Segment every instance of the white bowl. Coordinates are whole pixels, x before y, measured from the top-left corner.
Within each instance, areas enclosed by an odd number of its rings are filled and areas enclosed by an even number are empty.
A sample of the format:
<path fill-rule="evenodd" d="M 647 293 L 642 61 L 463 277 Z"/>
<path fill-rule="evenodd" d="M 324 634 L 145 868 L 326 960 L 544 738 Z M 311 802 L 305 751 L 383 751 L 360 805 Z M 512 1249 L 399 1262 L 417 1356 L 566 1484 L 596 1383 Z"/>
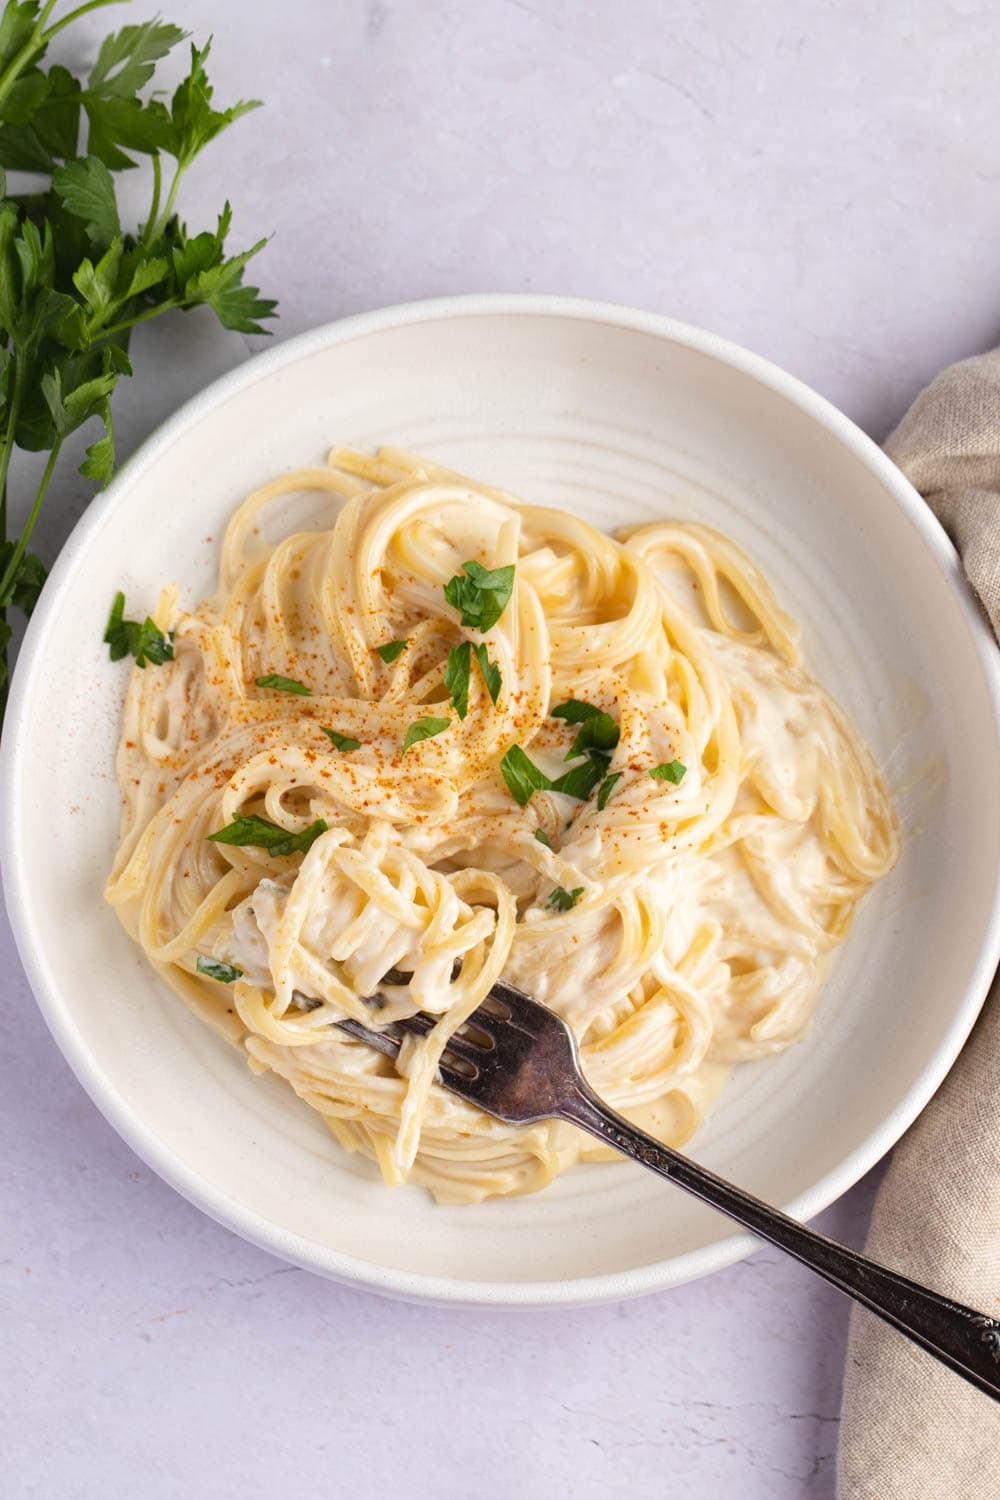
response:
<path fill-rule="evenodd" d="M 569 506 L 600 527 L 672 515 L 700 518 L 726 531 L 756 559 L 805 628 L 808 658 L 873 746 L 897 795 L 906 840 L 900 866 L 869 896 L 821 998 L 810 1038 L 779 1057 L 739 1068 L 692 1151 L 718 1172 L 805 1219 L 832 1202 L 892 1145 L 944 1078 L 976 1016 L 1000 952 L 1000 688 L 995 650 L 945 535 L 901 474 L 847 419 L 784 372 L 714 337 L 650 315 L 575 300 L 475 296 L 392 309 L 316 330 L 256 358 L 191 401 L 147 443 L 82 519 L 56 565 L 21 651 L 1 754 L 2 850 L 9 913 L 26 970 L 52 1032 L 78 1077 L 110 1122 L 154 1169 L 213 1217 L 280 1256 L 321 1273 L 410 1298 L 531 1306 L 619 1298 L 669 1286 L 734 1261 L 752 1247 L 719 1216 L 632 1165 L 579 1167 L 539 1195 L 460 1208 L 438 1208 L 417 1188 L 385 1189 L 368 1163 L 341 1153 L 316 1116 L 275 1079 L 258 1079 L 154 978 L 100 896 L 115 842 L 120 804 L 112 768 L 126 673 L 100 644 L 110 601 L 119 586 L 137 608 L 150 605 L 163 581 L 181 581 L 190 601 L 210 587 L 222 523 L 247 490 L 284 468 L 321 461 L 330 443 L 404 445 L 536 500 Z"/>

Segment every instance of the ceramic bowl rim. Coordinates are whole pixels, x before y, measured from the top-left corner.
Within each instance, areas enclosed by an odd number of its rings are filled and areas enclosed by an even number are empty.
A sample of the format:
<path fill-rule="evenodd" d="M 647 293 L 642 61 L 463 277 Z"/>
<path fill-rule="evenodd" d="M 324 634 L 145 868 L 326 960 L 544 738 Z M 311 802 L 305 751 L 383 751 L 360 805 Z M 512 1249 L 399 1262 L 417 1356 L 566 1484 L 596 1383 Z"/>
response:
<path fill-rule="evenodd" d="M 117 508 L 128 503 L 136 482 L 184 433 L 240 391 L 323 349 L 407 325 L 457 318 L 542 316 L 611 325 L 682 345 L 733 368 L 797 406 L 864 465 L 918 533 L 955 594 L 979 660 L 995 720 L 1000 726 L 1000 658 L 985 618 L 965 582 L 954 547 L 924 501 L 881 449 L 836 407 L 782 368 L 715 334 L 657 314 L 590 299 L 534 294 L 474 294 L 403 303 L 344 318 L 295 335 L 256 355 L 194 395 L 148 437 L 81 517 L 59 556 L 25 636 L 13 682 L 0 756 L 0 843 L 0 857 L 10 924 L 34 995 L 51 1032 L 74 1073 L 106 1119 L 147 1164 L 191 1202 L 234 1232 L 276 1255 L 331 1278 L 404 1299 L 479 1306 L 570 1306 L 620 1299 L 665 1289 L 731 1264 L 757 1247 L 750 1235 L 735 1234 L 696 1250 L 626 1271 L 544 1282 L 478 1281 L 402 1271 L 320 1247 L 243 1206 L 191 1168 L 150 1130 L 137 1112 L 118 1095 L 74 1026 L 71 1003 L 60 992 L 35 941 L 25 865 L 19 848 L 16 792 L 23 774 L 28 737 L 26 709 L 49 629 L 75 576 L 77 560 Z M 784 1206 L 793 1217 L 807 1221 L 838 1198 L 891 1148 L 928 1102 L 953 1064 L 981 1008 L 1000 957 L 1000 853 L 998 849 L 990 917 L 972 975 L 940 1043 L 911 1087 L 867 1138 L 819 1180 Z"/>

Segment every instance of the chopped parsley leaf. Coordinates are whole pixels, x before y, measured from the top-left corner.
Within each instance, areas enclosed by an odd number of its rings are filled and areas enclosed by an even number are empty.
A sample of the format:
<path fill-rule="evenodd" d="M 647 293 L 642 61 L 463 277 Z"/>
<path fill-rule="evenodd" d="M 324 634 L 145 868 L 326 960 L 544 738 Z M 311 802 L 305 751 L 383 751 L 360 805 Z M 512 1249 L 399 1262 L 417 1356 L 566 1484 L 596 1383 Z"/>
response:
<path fill-rule="evenodd" d="M 464 720 L 467 715 L 468 709 L 472 646 L 469 641 L 464 641 L 458 646 L 451 649 L 447 658 L 444 676 L 444 685 L 450 696 L 452 705 L 460 719 Z"/>
<path fill-rule="evenodd" d="M 285 692 L 301 696 L 312 696 L 311 688 L 297 680 L 280 674 L 273 673 L 255 677 L 255 685 L 262 688 Z"/>
<path fill-rule="evenodd" d="M 613 751 L 619 743 L 620 731 L 618 724 L 610 715 L 602 711 L 596 711 L 582 721 L 575 741 L 565 757 L 568 760 L 595 750 L 606 752 Z"/>
<path fill-rule="evenodd" d="M 472 648 L 476 658 L 485 684 L 490 695 L 492 703 L 496 705 L 502 685 L 502 675 L 496 663 L 490 661 L 485 643 L 479 643 Z"/>
<path fill-rule="evenodd" d="M 668 763 L 662 763 L 650 769 L 648 774 L 655 779 L 668 781 L 674 784 L 679 784 L 686 773 L 687 767 L 675 759 Z"/>
<path fill-rule="evenodd" d="M 374 648 L 385 664 L 390 664 L 398 658 L 410 642 L 406 639 L 396 639 Z"/>
<path fill-rule="evenodd" d="M 622 772 L 613 772 L 606 776 L 599 789 L 597 800 L 597 810 L 602 811 L 605 807 L 617 783 L 621 778 Z"/>
<path fill-rule="evenodd" d="M 208 958 L 198 955 L 196 966 L 198 972 L 222 983 L 232 983 L 243 975 L 244 970 L 213 958 Z"/>
<path fill-rule="evenodd" d="M 586 800 L 598 783 L 603 783 L 597 807 L 603 808 L 621 773 L 608 774 L 611 756 L 620 739 L 620 726 L 608 713 L 581 700 L 571 698 L 551 709 L 551 716 L 580 727 L 565 760 L 572 760 L 584 755 L 588 758 L 552 783 L 552 788 Z"/>
<path fill-rule="evenodd" d="M 447 659 L 444 678 L 444 684 L 451 698 L 452 705 L 462 720 L 467 716 L 472 655 L 476 658 L 486 687 L 495 706 L 502 683 L 501 673 L 497 665 L 490 661 L 485 643 L 474 645 L 466 640 L 450 651 Z"/>
<path fill-rule="evenodd" d="M 206 837 L 211 841 L 228 845 L 258 847 L 265 848 L 273 857 L 307 851 L 315 841 L 329 827 L 324 819 L 318 819 L 300 832 L 292 833 L 267 819 L 252 815 L 238 814 L 231 824 Z"/>
<path fill-rule="evenodd" d="M 610 757 L 594 750 L 586 759 L 550 783 L 550 789 L 584 800 L 588 798 L 596 786 L 607 774 Z"/>
<path fill-rule="evenodd" d="M 521 747 L 516 744 L 510 747 L 500 762 L 500 768 L 507 786 L 515 800 L 522 806 L 526 805 L 535 791 L 548 789 L 553 785 L 548 776 L 535 765 Z"/>
<path fill-rule="evenodd" d="M 560 719 L 569 724 L 579 724 L 603 712 L 594 706 L 579 699 L 571 698 L 549 710 L 551 716 Z"/>
<path fill-rule="evenodd" d="M 542 845 L 550 850 L 554 849 L 548 834 L 540 828 L 535 830 L 534 835 L 535 840 L 541 843 Z"/>
<path fill-rule="evenodd" d="M 412 723 L 407 730 L 404 739 L 401 754 L 405 754 L 411 746 L 439 735 L 449 728 L 451 719 L 429 716 L 425 716 Z"/>
<path fill-rule="evenodd" d="M 151 617 L 147 615 L 143 622 L 124 619 L 125 595 L 120 590 L 115 597 L 103 640 L 109 647 L 110 659 L 115 662 L 131 654 L 140 668 L 145 669 L 148 662 L 158 666 L 174 659 L 173 637 L 162 632 Z"/>
<path fill-rule="evenodd" d="M 555 780 L 551 779 L 535 764 L 521 747 L 515 744 L 506 753 L 500 763 L 500 768 L 508 788 L 520 805 L 525 806 L 535 791 L 549 790 L 566 794 L 585 801 L 596 786 L 607 774 L 610 757 L 598 751 L 591 751 L 586 759 Z"/>
<path fill-rule="evenodd" d="M 324 726 L 319 726 L 322 733 L 327 736 L 337 749 L 344 752 L 352 751 L 360 747 L 361 742 L 356 739 Z"/>
<path fill-rule="evenodd" d="M 569 891 L 557 885 L 549 895 L 545 903 L 547 908 L 555 911 L 564 912 L 573 908 L 584 891 L 582 886 Z"/>
<path fill-rule="evenodd" d="M 489 571 L 478 562 L 471 560 L 463 563 L 463 574 L 455 574 L 444 586 L 445 600 L 459 612 L 463 626 L 477 629 L 484 634 L 496 624 L 510 600 L 514 588 L 515 568 L 513 564 Z"/>

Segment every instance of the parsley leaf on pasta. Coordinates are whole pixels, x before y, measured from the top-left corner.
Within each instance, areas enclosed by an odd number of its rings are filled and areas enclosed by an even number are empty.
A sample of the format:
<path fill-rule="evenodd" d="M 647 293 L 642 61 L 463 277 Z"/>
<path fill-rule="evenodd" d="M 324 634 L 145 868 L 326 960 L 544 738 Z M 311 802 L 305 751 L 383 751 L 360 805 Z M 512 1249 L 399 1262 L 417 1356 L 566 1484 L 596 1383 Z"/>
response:
<path fill-rule="evenodd" d="M 584 800 L 588 798 L 596 786 L 607 774 L 610 757 L 595 751 L 590 753 L 587 758 L 550 783 L 550 789 Z"/>
<path fill-rule="evenodd" d="M 536 790 L 550 790 L 572 796 L 580 800 L 587 800 L 596 785 L 606 776 L 610 757 L 597 751 L 590 752 L 585 760 L 558 778 L 553 780 L 535 764 L 521 747 L 515 744 L 506 753 L 500 763 L 500 768 L 509 790 L 521 806 L 525 805 Z"/>
<path fill-rule="evenodd" d="M 539 842 L 545 847 L 552 851 L 553 846 L 547 833 L 543 829 L 539 828 L 534 831 L 534 839 Z"/>
<path fill-rule="evenodd" d="M 605 776 L 598 793 L 597 802 L 597 809 L 602 812 L 613 792 L 615 786 L 622 776 L 622 772 L 614 772 Z"/>
<path fill-rule="evenodd" d="M 670 762 L 660 764 L 650 769 L 648 774 L 655 779 L 668 781 L 674 784 L 679 784 L 686 773 L 687 767 L 675 759 Z"/>
<path fill-rule="evenodd" d="M 396 660 L 406 648 L 409 643 L 407 639 L 396 639 L 376 647 L 376 651 L 384 663 L 390 664 Z"/>
<path fill-rule="evenodd" d="M 515 800 L 522 806 L 526 805 L 535 791 L 549 789 L 552 785 L 550 778 L 534 764 L 521 746 L 515 744 L 510 747 L 500 762 L 500 768 L 507 786 Z"/>
<path fill-rule="evenodd" d="M 582 700 L 571 698 L 551 709 L 551 716 L 560 719 L 569 724 L 579 724 L 603 712 L 594 706 Z"/>
<path fill-rule="evenodd" d="M 502 675 L 496 663 L 490 661 L 487 648 L 483 642 L 472 647 L 486 686 L 493 704 L 497 703 L 502 684 Z"/>
<path fill-rule="evenodd" d="M 474 645 L 467 640 L 451 649 L 447 659 L 444 678 L 444 684 L 451 697 L 452 704 L 461 719 L 467 716 L 471 665 L 471 660 L 474 655 L 493 704 L 497 702 L 502 683 L 502 677 L 498 666 L 490 661 L 485 643 Z"/>
<path fill-rule="evenodd" d="M 431 716 L 424 716 L 410 725 L 405 734 L 401 754 L 405 754 L 411 746 L 441 734 L 449 728 L 451 719 Z"/>
<path fill-rule="evenodd" d="M 460 719 L 465 720 L 468 709 L 472 646 L 467 640 L 449 651 L 444 674 L 444 685 L 450 696 L 452 704 Z"/>
<path fill-rule="evenodd" d="M 607 775 L 612 753 L 620 741 L 620 727 L 610 714 L 584 701 L 571 698 L 553 708 L 550 715 L 579 728 L 575 740 L 565 756 L 566 761 L 587 756 L 583 763 L 574 767 L 553 783 L 553 789 L 586 799 L 599 781 L 603 783 L 597 806 L 602 810 L 621 773 L 615 773 L 612 778 Z"/>
<path fill-rule="evenodd" d="M 199 955 L 196 964 L 197 972 L 205 975 L 222 983 L 232 983 L 243 975 L 244 971 L 238 967 L 226 963 L 213 958 L 209 958 Z"/>
<path fill-rule="evenodd" d="M 565 758 L 570 759 L 595 749 L 602 751 L 612 751 L 619 742 L 620 728 L 610 714 L 582 700 L 571 698 L 551 709 L 551 717 L 558 718 L 569 724 L 581 726 L 573 745 Z"/>
<path fill-rule="evenodd" d="M 496 624 L 510 600 L 514 588 L 515 565 L 511 564 L 494 570 L 487 570 L 478 562 L 471 560 L 463 564 L 463 574 L 454 575 L 444 586 L 444 594 L 447 602 L 460 613 L 462 625 L 485 633 Z"/>
<path fill-rule="evenodd" d="M 610 752 L 617 747 L 620 737 L 620 729 L 615 720 L 608 714 L 602 711 L 596 711 L 582 721 L 575 740 L 565 758 L 569 760 L 592 751 Z"/>
<path fill-rule="evenodd" d="M 360 747 L 361 742 L 354 738 L 343 734 L 331 728 L 320 726 L 322 733 L 327 736 L 337 749 L 344 752 L 352 751 Z"/>
<path fill-rule="evenodd" d="M 569 891 L 560 886 L 556 886 L 547 898 L 545 904 L 548 909 L 564 912 L 573 908 L 583 893 L 584 887 L 579 887 Z"/>
<path fill-rule="evenodd" d="M 238 814 L 231 823 L 214 833 L 207 836 L 210 841 L 228 845 L 265 848 L 273 857 L 299 852 L 306 852 L 321 834 L 327 831 L 328 825 L 324 819 L 317 819 L 306 828 L 297 833 L 292 833 L 267 819 L 254 815 Z"/>
<path fill-rule="evenodd" d="M 302 696 L 312 696 L 311 688 L 299 681 L 283 675 L 273 673 L 257 677 L 254 682 L 258 687 L 280 691 Z"/>

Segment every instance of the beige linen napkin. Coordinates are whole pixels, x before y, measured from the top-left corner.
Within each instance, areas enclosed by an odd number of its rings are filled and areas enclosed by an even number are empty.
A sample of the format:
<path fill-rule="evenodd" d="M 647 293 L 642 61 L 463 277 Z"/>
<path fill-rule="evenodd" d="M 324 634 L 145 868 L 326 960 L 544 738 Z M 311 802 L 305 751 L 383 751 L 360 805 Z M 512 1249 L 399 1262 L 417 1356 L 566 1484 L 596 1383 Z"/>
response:
<path fill-rule="evenodd" d="M 877 1200 L 867 1245 L 868 1255 L 992 1315 L 1000 1315 L 1000 979 L 968 1043 L 941 1089 L 895 1150 Z M 1000 1407 L 869 1314 L 855 1308 L 850 1331 L 838 1468 L 838 1500 L 997 1500 L 1000 1495 Z M 948 368 L 922 393 L 885 447 L 928 502 L 955 541 L 970 580 L 1000 638 L 1000 349 Z"/>

